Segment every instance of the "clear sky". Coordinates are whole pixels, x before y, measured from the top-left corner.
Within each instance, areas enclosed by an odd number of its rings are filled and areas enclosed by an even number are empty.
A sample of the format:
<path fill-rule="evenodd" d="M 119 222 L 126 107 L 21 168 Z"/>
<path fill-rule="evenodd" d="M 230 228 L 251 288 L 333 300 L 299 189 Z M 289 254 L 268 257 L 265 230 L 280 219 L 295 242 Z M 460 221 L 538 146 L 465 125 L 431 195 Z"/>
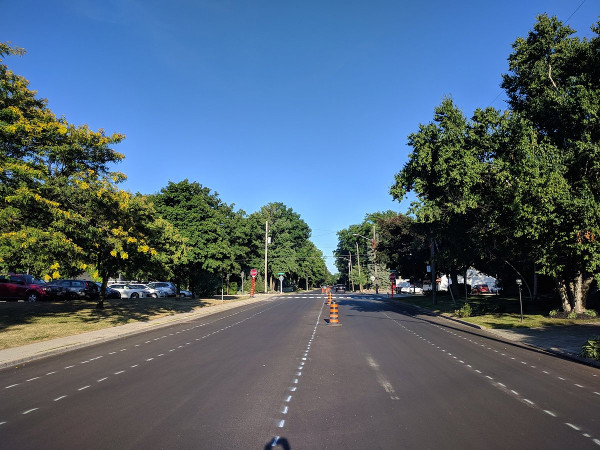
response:
<path fill-rule="evenodd" d="M 591 36 L 590 26 L 599 20 L 600 0 L 409 1 L 395 0 L 162 0 L 0 0 L 3 18 L 0 39 L 28 50 L 25 56 L 4 59 L 12 70 L 30 80 L 30 87 L 49 100 L 49 108 L 72 123 L 125 134 L 128 138 L 115 148 L 127 157 L 115 168 L 129 177 L 122 187 L 133 192 L 156 193 L 170 181 L 194 180 L 218 193 L 223 201 L 249 213 L 270 202 L 282 202 L 301 215 L 312 229 L 312 240 L 326 255 L 329 269 L 335 271 L 331 255 L 337 244 L 336 231 L 361 222 L 367 213 L 386 210 L 406 212 L 409 202 L 394 202 L 388 192 L 408 156 L 407 136 L 432 119 L 434 108 L 447 95 L 469 116 L 476 107 L 504 108 L 504 97 L 499 86 L 515 38 L 527 35 L 539 13 L 555 15 L 578 31 L 578 36 Z"/>

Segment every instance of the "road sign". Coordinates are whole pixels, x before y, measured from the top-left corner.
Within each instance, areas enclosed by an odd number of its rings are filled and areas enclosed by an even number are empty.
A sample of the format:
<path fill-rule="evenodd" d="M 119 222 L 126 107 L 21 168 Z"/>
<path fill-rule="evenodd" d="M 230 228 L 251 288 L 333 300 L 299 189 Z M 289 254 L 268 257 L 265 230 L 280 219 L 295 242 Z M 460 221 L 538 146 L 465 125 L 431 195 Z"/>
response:
<path fill-rule="evenodd" d="M 281 276 L 285 275 L 285 273 L 281 272 L 280 272 L 276 275 Z"/>
<path fill-rule="evenodd" d="M 250 274 L 253 278 L 257 276 L 257 272 L 258 273 L 256 269 L 251 269 Z"/>
<path fill-rule="evenodd" d="M 279 276 L 279 281 L 282 282 L 283 282 L 284 278 L 284 276 L 282 275 Z"/>
<path fill-rule="evenodd" d="M 389 276 L 390 281 L 394 282 L 396 279 L 396 275 L 395 273 L 391 273 Z"/>

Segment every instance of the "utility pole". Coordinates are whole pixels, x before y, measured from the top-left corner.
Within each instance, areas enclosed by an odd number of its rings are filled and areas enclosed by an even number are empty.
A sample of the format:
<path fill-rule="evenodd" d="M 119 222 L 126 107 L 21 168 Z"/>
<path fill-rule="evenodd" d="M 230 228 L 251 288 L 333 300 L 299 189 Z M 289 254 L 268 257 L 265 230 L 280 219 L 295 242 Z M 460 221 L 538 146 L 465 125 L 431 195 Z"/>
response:
<path fill-rule="evenodd" d="M 377 226 L 373 225 L 373 241 L 372 243 L 374 255 L 373 260 L 374 260 L 375 272 L 375 286 L 376 294 L 378 294 L 378 276 L 377 272 L 376 251 L 377 244 L 376 237 L 376 227 Z"/>
<path fill-rule="evenodd" d="M 352 256 L 350 251 L 349 254 L 349 286 L 348 286 L 350 289 L 350 283 L 352 287 L 352 291 L 354 291 L 354 283 L 352 275 L 353 272 L 351 271 L 353 270 L 352 263 Z"/>
<path fill-rule="evenodd" d="M 264 274 L 264 292 L 267 293 L 267 255 L 268 235 L 268 221 L 266 221 L 265 228 L 265 256 L 264 263 L 265 267 Z"/>
<path fill-rule="evenodd" d="M 360 255 L 358 246 L 358 242 L 356 242 L 357 254 L 358 269 L 359 279 L 359 290 L 362 294 L 362 283 L 361 274 L 360 259 Z"/>
<path fill-rule="evenodd" d="M 431 277 L 432 295 L 432 299 L 433 305 L 437 305 L 436 292 L 436 287 L 437 289 L 436 280 L 437 280 L 435 266 L 435 261 L 434 257 L 435 257 L 434 241 L 432 238 L 430 246 L 430 259 L 431 259 L 430 263 Z"/>

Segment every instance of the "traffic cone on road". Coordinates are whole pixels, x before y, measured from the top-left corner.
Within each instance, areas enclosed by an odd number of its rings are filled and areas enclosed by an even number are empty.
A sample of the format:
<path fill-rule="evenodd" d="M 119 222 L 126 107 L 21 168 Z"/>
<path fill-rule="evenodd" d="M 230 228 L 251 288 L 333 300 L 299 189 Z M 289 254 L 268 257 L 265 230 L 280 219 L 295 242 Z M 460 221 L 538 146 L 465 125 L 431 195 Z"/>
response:
<path fill-rule="evenodd" d="M 338 304 L 334 302 L 332 302 L 330 306 L 330 314 L 329 323 L 328 325 L 336 326 L 340 326 L 339 319 Z"/>
<path fill-rule="evenodd" d="M 331 305 L 331 304 L 333 300 L 332 301 L 332 296 L 331 292 L 328 293 L 328 297 L 327 304 L 330 305 Z"/>

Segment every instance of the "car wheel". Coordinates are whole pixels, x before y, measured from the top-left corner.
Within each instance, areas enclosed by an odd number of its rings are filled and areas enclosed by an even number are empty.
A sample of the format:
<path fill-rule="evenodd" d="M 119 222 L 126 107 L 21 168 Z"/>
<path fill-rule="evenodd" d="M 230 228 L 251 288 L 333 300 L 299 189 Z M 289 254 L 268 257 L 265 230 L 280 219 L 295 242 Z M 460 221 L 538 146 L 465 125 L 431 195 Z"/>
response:
<path fill-rule="evenodd" d="M 152 298 L 156 298 L 159 296 L 155 293 L 152 293 L 151 296 Z"/>
<path fill-rule="evenodd" d="M 35 292 L 29 292 L 27 295 L 27 301 L 30 302 L 35 302 L 39 300 L 39 294 L 38 294 Z"/>
<path fill-rule="evenodd" d="M 185 298 L 185 294 L 181 293 L 180 292 L 180 296 L 179 294 L 180 298 Z"/>
<path fill-rule="evenodd" d="M 134 293 L 131 294 L 131 298 L 138 298 L 139 296 L 139 294 L 134 292 Z"/>

